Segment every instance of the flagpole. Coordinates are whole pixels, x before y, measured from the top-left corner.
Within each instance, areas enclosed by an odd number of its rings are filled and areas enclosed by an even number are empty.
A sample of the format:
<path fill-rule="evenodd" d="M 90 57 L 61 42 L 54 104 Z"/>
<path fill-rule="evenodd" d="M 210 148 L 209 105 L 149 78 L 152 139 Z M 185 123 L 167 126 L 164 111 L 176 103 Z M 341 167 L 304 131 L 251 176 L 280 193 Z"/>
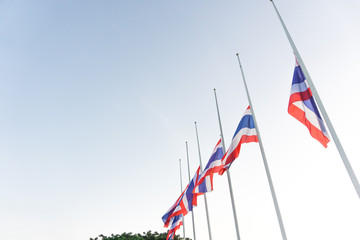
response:
<path fill-rule="evenodd" d="M 235 227 L 237 236 L 237 240 L 240 240 L 240 235 L 237 216 L 234 199 L 233 192 L 231 178 L 229 169 L 227 169 L 226 172 L 227 172 L 227 176 L 230 194 L 233 212 Z M 225 153 L 226 151 L 225 144 L 223 134 L 220 116 L 217 98 L 216 91 L 216 89 L 214 89 L 214 92 L 217 110 L 219 125 L 220 129 L 221 139 L 223 150 Z"/>
<path fill-rule="evenodd" d="M 210 222 L 208 210 L 207 200 L 206 193 L 204 193 L 204 197 L 206 213 L 209 236 L 209 239 L 212 240 L 212 236 L 211 231 Z M 200 167 L 202 173 L 203 170 L 201 156 L 199 140 L 197 127 L 197 123 L 195 121 L 195 126 L 197 141 L 199 157 Z"/>
<path fill-rule="evenodd" d="M 255 126 L 257 133 L 260 148 L 263 160 L 264 165 L 266 172 L 268 180 L 268 183 L 271 191 L 272 197 L 276 212 L 283 240 L 287 240 L 287 238 L 279 207 L 275 191 L 269 169 L 266 157 L 261 138 L 259 129 L 257 123 L 254 111 L 247 86 L 242 66 L 240 60 L 238 52 L 236 55 L 237 55 L 238 60 L 241 71 L 243 81 L 247 95 L 248 100 L 251 110 Z"/>
<path fill-rule="evenodd" d="M 181 159 L 179 159 L 180 175 L 180 181 L 181 193 L 181 195 L 183 191 L 182 178 L 182 172 L 181 163 Z M 185 240 L 185 226 L 184 215 L 182 220 L 183 224 L 183 239 Z"/>
<path fill-rule="evenodd" d="M 189 183 L 190 185 L 191 179 L 190 172 L 189 159 L 188 148 L 188 144 L 186 141 L 186 147 L 187 159 L 188 169 Z M 192 209 L 192 220 L 193 230 L 194 240 L 196 240 L 195 228 L 194 213 L 194 209 Z"/>
<path fill-rule="evenodd" d="M 329 131 L 332 137 L 340 155 L 342 159 L 349 176 L 357 193 L 360 199 L 360 185 L 344 150 L 338 137 L 328 115 L 323 104 L 315 87 L 310 76 L 300 55 L 280 15 L 280 14 L 272 0 L 270 0 L 272 3 L 281 23 L 290 44 L 292 48 L 300 66 L 304 74 L 315 99 L 318 104 L 320 111 L 321 112 L 325 122 L 329 129 Z"/>

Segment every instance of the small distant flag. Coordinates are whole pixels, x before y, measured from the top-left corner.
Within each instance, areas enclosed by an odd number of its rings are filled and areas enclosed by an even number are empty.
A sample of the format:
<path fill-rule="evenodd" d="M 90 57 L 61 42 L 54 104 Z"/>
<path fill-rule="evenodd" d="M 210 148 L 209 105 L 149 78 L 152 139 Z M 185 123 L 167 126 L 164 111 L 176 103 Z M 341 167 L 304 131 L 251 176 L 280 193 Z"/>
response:
<path fill-rule="evenodd" d="M 296 59 L 296 63 L 291 90 L 291 92 L 288 109 L 288 113 L 306 126 L 309 130 L 311 136 L 317 140 L 326 148 L 329 141 L 329 137 L 322 119 L 317 107 L 310 88 L 306 80 L 302 70 L 299 64 Z"/>
<path fill-rule="evenodd" d="M 225 166 L 220 170 L 219 174 L 222 175 L 231 165 L 234 160 L 238 157 L 240 152 L 241 144 L 246 143 L 254 142 L 258 142 L 258 139 L 254 122 L 251 111 L 250 106 L 248 106 L 236 130 L 231 143 L 228 150 L 227 151 L 222 160 L 222 164 Z"/>
<path fill-rule="evenodd" d="M 184 212 L 185 207 L 183 205 L 183 201 L 182 201 L 185 194 L 186 189 L 185 189 L 173 205 L 164 215 L 162 218 L 162 219 L 164 223 L 164 227 L 168 227 L 170 223 L 174 217 L 182 214 L 185 215 Z"/>
<path fill-rule="evenodd" d="M 215 173 L 219 173 L 220 171 L 224 166 L 221 162 L 222 159 L 224 155 L 224 153 L 223 149 L 221 145 L 221 138 L 216 145 L 206 166 L 201 174 L 200 173 L 199 179 L 195 188 L 194 193 L 204 193 L 209 192 L 213 190 L 213 176 Z"/>
<path fill-rule="evenodd" d="M 181 214 L 176 216 L 171 219 L 170 228 L 168 232 L 168 234 L 166 240 L 173 240 L 175 237 L 176 231 L 181 227 L 179 226 L 183 225 L 183 215 Z"/>
<path fill-rule="evenodd" d="M 199 180 L 200 168 L 199 166 L 193 178 L 187 186 L 183 192 L 170 209 L 166 212 L 162 218 L 162 219 L 164 223 L 164 227 L 168 227 L 173 217 L 178 216 L 182 214 L 184 216 L 193 209 L 193 206 L 197 206 L 197 196 L 204 194 L 202 193 L 194 193 L 194 190 L 198 180 Z"/>

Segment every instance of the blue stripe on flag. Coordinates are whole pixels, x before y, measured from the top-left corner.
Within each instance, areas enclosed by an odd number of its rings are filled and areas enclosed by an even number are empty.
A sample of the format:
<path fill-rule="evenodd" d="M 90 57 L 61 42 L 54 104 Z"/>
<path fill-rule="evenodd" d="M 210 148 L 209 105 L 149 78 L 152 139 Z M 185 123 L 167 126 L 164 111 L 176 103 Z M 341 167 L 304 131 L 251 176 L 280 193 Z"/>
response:
<path fill-rule="evenodd" d="M 296 66 L 294 71 L 293 80 L 292 84 L 300 83 L 305 81 L 305 77 L 300 66 Z"/>
<path fill-rule="evenodd" d="M 241 129 L 245 128 L 249 128 L 251 129 L 255 128 L 255 125 L 253 120 L 252 115 L 244 115 L 239 124 L 237 128 L 233 137 L 234 138 L 238 133 Z"/>
<path fill-rule="evenodd" d="M 315 102 L 313 97 L 310 98 L 310 99 L 303 101 L 302 101 L 306 107 L 310 109 L 311 111 L 315 113 L 318 118 L 322 120 L 321 116 L 318 110 Z"/>

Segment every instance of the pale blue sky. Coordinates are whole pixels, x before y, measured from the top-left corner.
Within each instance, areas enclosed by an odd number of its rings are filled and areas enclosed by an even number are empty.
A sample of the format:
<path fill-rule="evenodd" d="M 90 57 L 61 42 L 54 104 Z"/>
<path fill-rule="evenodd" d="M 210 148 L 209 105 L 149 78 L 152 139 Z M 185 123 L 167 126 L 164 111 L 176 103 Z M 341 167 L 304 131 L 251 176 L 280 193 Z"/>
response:
<path fill-rule="evenodd" d="M 197 167 L 198 159 L 193 121 L 198 121 L 203 165 L 220 137 L 212 88 L 217 88 L 226 144 L 228 145 L 247 104 L 235 53 L 240 53 L 258 121 L 289 240 L 341 239 L 360 240 L 360 203 L 332 140 L 327 150 L 309 136 L 306 128 L 286 113 L 294 65 L 294 57 L 270 1 L 146 1 L 122 0 L 58 1 L 12 1 L 2 0 L 0 7 L 0 239 L 15 240 L 25 239 L 38 240 L 86 239 L 102 234 L 129 232 L 164 231 L 161 217 L 177 198 L 180 192 L 178 158 L 185 160 L 185 140 L 189 143 L 192 176 Z M 337 131 L 356 174 L 360 178 L 360 156 L 358 145 L 360 115 L 358 111 L 360 38 L 360 2 L 356 0 L 285 1 L 277 0 L 276 4 L 290 31 Z M 257 144 L 249 144 L 243 147 L 239 158 L 231 169 L 242 240 L 276 240 L 281 238 L 259 150 Z M 215 177 L 215 189 L 208 197 L 214 239 L 235 239 L 235 234 L 226 177 Z M 194 209 L 198 240 L 208 239 L 203 200 L 199 198 L 199 206 Z M 192 238 L 191 215 L 186 217 L 186 236 Z M 183 164 L 183 185 L 187 183 L 187 165 Z"/>

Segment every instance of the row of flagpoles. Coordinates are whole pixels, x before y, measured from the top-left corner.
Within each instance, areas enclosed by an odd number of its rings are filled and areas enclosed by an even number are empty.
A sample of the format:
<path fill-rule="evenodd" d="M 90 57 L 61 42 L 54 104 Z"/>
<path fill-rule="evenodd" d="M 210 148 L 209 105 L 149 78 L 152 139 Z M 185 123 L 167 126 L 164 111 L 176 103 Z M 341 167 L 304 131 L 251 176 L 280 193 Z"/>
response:
<path fill-rule="evenodd" d="M 181 194 L 174 204 L 166 213 L 162 218 L 166 228 L 170 226 L 167 239 L 173 239 L 177 230 L 183 225 L 184 238 L 185 240 L 185 228 L 184 217 L 188 212 L 192 212 L 193 234 L 194 240 L 196 240 L 195 224 L 194 219 L 193 206 L 197 206 L 197 196 L 204 195 L 205 205 L 209 236 L 212 240 L 206 193 L 213 191 L 213 178 L 215 174 L 222 175 L 226 172 L 227 176 L 232 206 L 237 239 L 240 240 L 240 235 L 233 193 L 230 173 L 229 169 L 232 163 L 239 155 L 242 143 L 258 142 L 260 149 L 274 206 L 283 240 L 287 240 L 285 229 L 277 199 L 260 133 L 255 114 L 254 107 L 252 103 L 240 59 L 239 54 L 236 53 L 249 105 L 237 128 L 230 145 L 226 152 L 217 97 L 215 88 L 214 92 L 221 138 L 216 145 L 208 162 L 203 170 L 202 166 L 199 139 L 196 121 L 195 126 L 199 156 L 200 165 L 192 179 L 190 177 L 188 146 L 186 142 L 189 183 L 184 190 L 181 182 Z M 296 47 L 273 1 L 274 0 L 270 0 L 274 8 L 292 48 L 296 59 L 296 63 L 291 90 L 288 113 L 305 125 L 308 129 L 311 136 L 317 140 L 325 147 L 330 140 L 330 136 L 327 132 L 325 125 L 327 126 L 342 159 L 349 176 L 360 199 L 360 185 L 334 129 L 308 72 Z M 181 163 L 180 165 L 180 175 L 181 173 Z"/>

